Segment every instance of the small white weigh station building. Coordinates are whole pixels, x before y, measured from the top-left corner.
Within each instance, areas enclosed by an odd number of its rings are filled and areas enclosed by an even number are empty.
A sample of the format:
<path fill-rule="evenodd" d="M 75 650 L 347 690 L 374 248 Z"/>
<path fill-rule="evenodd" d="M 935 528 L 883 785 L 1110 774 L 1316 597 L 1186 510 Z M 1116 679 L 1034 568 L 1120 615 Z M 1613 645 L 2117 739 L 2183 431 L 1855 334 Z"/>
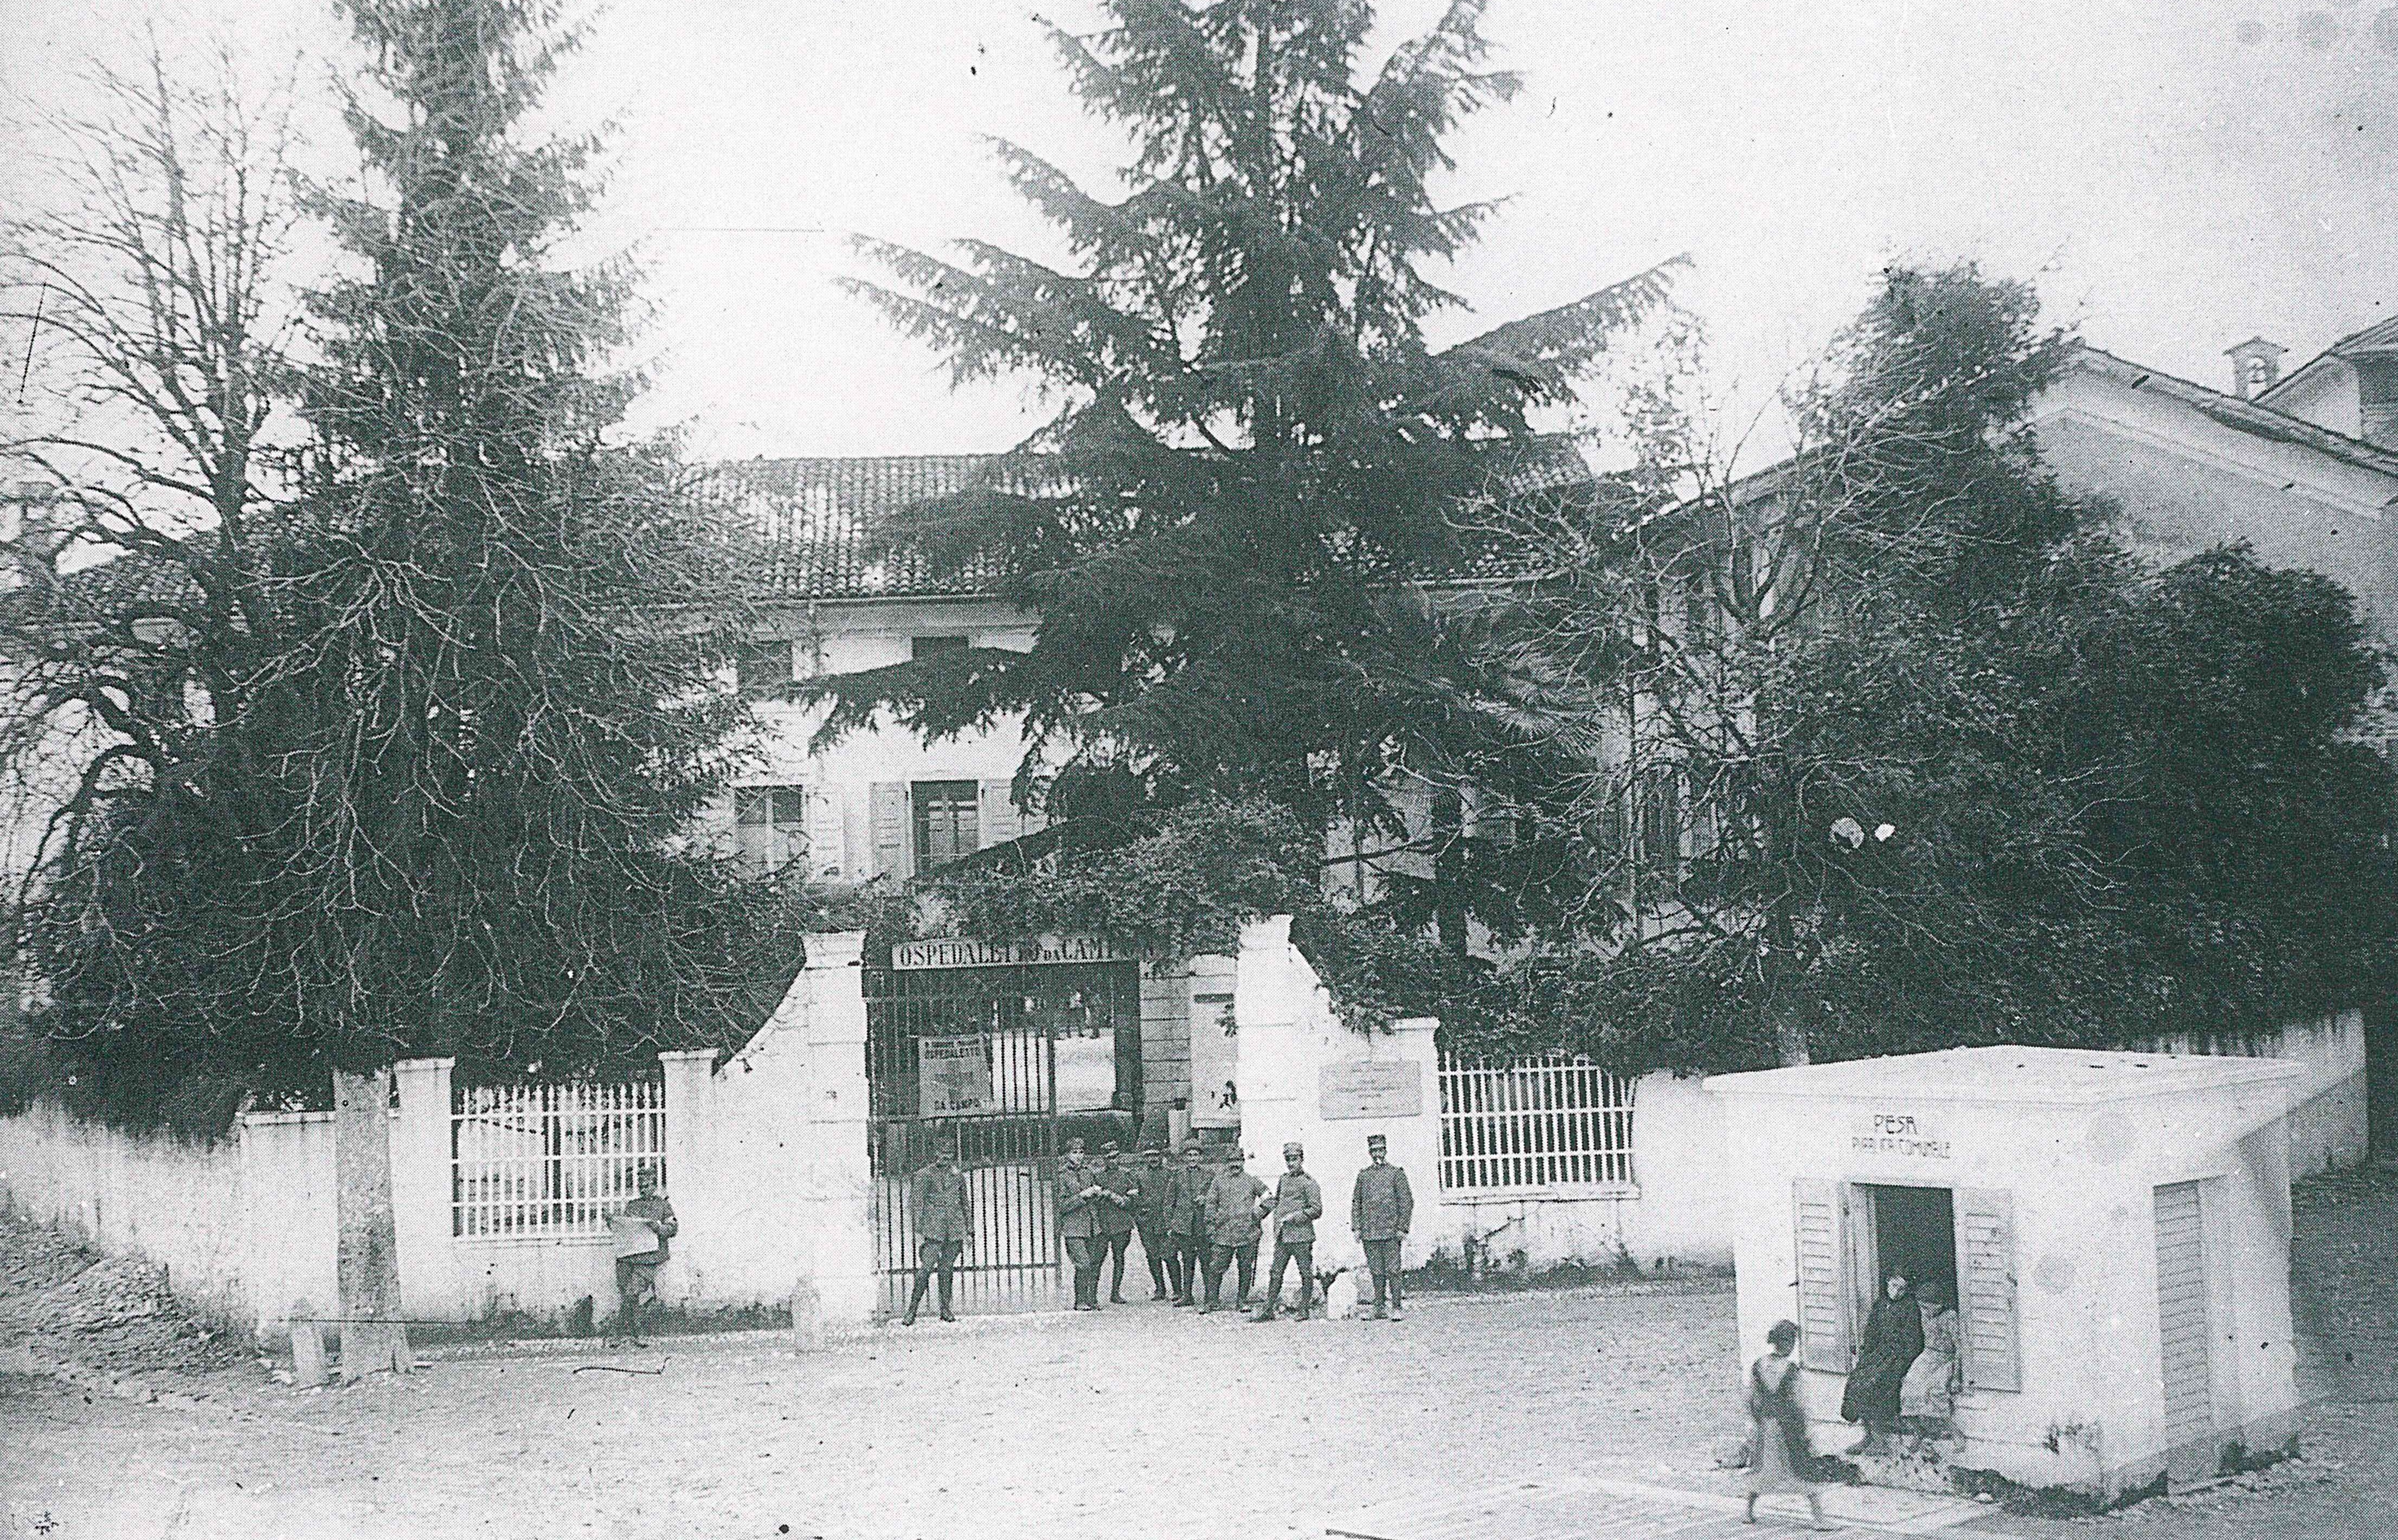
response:
<path fill-rule="evenodd" d="M 1946 1465 L 2110 1499 L 2167 1475 L 2176 1484 L 2212 1477 L 2229 1450 L 2280 1448 L 2292 1437 L 2297 1401 L 2287 1274 L 2290 1232 L 2288 1104 L 2300 1067 L 2277 1061 L 2001 1046 L 1710 1077 L 1704 1088 L 1723 1104 L 1744 1363 L 1765 1352 L 1768 1329 L 1786 1318 L 1801 1327 L 1802 1391 L 1818 1453 L 1844 1451 L 1860 1431 L 1838 1418 L 1845 1375 L 1876 1291 L 1890 1270 L 1955 1285 L 1964 1376 Z"/>

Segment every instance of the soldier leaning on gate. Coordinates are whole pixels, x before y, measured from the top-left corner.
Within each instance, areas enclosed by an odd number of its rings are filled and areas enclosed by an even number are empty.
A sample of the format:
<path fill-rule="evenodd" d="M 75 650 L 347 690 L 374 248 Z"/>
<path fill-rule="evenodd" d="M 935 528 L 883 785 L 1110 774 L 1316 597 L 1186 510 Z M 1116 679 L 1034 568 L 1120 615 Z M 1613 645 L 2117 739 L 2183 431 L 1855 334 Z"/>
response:
<path fill-rule="evenodd" d="M 1265 1296 L 1254 1321 L 1260 1324 L 1275 1319 L 1286 1263 L 1296 1262 L 1299 1273 L 1298 1319 L 1305 1320 L 1314 1299 L 1313 1252 L 1315 1221 L 1324 1213 L 1320 1185 L 1303 1169 L 1304 1150 L 1296 1141 L 1282 1146 L 1287 1169 L 1273 1190 L 1267 1225 L 1272 1232 L 1273 1249 Z"/>
<path fill-rule="evenodd" d="M 1165 1166 L 1163 1150 L 1152 1145 L 1142 1150 L 1138 1172 L 1140 1181 L 1130 1206 L 1153 1288 L 1152 1302 L 1169 1298 L 1168 1273 L 1171 1245 L 1164 1216 L 1167 1188 L 1174 1173 Z"/>
<path fill-rule="evenodd" d="M 1258 1205 L 1268 1190 L 1264 1183 L 1246 1172 L 1242 1151 L 1236 1145 L 1227 1147 L 1224 1163 L 1212 1179 L 1204 1201 L 1208 1247 L 1202 1314 L 1213 1313 L 1219 1306 L 1222 1282 L 1227 1270 L 1237 1263 L 1236 1284 L 1229 1307 L 1241 1309 L 1253 1284 L 1259 1239 L 1262 1228 Z"/>
<path fill-rule="evenodd" d="M 1099 1180 L 1107 1194 L 1100 1201 L 1099 1218 L 1103 1257 L 1111 1266 L 1108 1296 L 1110 1303 L 1125 1304 L 1121 1291 L 1128 1246 L 1136 1225 L 1134 1207 L 1145 1175 L 1124 1153 L 1118 1142 L 1111 1140 L 1102 1143 Z"/>
<path fill-rule="evenodd" d="M 1195 1306 L 1194 1288 L 1206 1239 L 1205 1199 L 1212 1175 L 1203 1164 L 1203 1147 L 1194 1138 L 1183 1145 L 1181 1164 L 1173 1171 L 1166 1197 L 1165 1220 L 1171 1246 L 1169 1270 L 1174 1290 L 1174 1304 L 1179 1307 Z"/>

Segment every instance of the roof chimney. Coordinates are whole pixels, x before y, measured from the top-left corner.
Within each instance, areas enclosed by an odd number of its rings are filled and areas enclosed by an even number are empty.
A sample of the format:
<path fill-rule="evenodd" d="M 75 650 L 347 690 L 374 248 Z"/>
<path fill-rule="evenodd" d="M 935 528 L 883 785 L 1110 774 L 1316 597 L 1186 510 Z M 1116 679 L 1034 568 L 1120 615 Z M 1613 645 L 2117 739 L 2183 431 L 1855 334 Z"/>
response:
<path fill-rule="evenodd" d="M 2258 335 L 2226 350 L 2226 355 L 2232 360 L 2234 394 L 2242 400 L 2253 400 L 2278 382 L 2281 358 L 2286 350 Z"/>

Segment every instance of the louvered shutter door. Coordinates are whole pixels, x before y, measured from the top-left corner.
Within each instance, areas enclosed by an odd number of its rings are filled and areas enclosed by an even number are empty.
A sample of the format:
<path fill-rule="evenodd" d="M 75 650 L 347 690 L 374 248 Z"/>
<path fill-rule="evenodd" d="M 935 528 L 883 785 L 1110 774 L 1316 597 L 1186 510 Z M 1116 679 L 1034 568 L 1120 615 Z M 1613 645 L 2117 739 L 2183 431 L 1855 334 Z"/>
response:
<path fill-rule="evenodd" d="M 1964 1385 L 1975 1388 L 2013 1391 L 2022 1388 L 2017 1312 L 2014 1242 L 2011 1192 L 1996 1189 L 1958 1189 L 1954 1195 L 1959 1304 Z"/>
<path fill-rule="evenodd" d="M 1810 1368 L 1845 1373 L 1852 1366 L 1848 1314 L 1842 1286 L 1843 1229 L 1840 1185 L 1828 1180 L 1800 1178 L 1794 1182 L 1796 1255 L 1798 1277 L 1797 1317 L 1801 1334 L 1800 1361 Z"/>
<path fill-rule="evenodd" d="M 1012 797 L 1012 782 L 1004 779 L 980 781 L 978 790 L 978 831 L 980 846 L 985 848 L 1016 839 L 1018 834 L 1018 817 Z"/>
<path fill-rule="evenodd" d="M 815 877 L 835 879 L 843 877 L 844 832 L 841 789 L 838 785 L 823 784 L 807 789 L 806 825 L 811 873 Z"/>
<path fill-rule="evenodd" d="M 904 783 L 876 783 L 870 788 L 870 809 L 873 877 L 909 875 L 909 807 L 908 788 Z"/>
<path fill-rule="evenodd" d="M 2208 1320 L 2200 1190 L 2194 1182 L 2155 1187 L 2153 1198 L 2164 1413 L 2168 1443 L 2176 1445 L 2210 1433 L 2213 1426 Z"/>

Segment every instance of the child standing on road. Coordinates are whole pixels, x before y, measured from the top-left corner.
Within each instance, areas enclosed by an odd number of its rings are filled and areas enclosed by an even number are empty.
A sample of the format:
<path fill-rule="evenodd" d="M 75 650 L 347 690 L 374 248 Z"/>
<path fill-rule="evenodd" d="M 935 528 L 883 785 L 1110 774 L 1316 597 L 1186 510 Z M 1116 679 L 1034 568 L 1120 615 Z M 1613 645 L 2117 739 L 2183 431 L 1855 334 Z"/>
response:
<path fill-rule="evenodd" d="M 1805 1475 L 1812 1464 L 1805 1416 L 1796 1399 L 1796 1364 L 1791 1355 L 1799 1335 L 1795 1322 L 1778 1321 L 1767 1333 L 1771 1351 L 1753 1363 L 1748 1373 L 1747 1408 L 1754 1426 L 1746 1480 L 1745 1522 L 1757 1523 L 1757 1499 L 1767 1493 L 1798 1492 L 1804 1494 L 1815 1529 L 1831 1529 L 1824 1518 L 1818 1486 Z"/>

